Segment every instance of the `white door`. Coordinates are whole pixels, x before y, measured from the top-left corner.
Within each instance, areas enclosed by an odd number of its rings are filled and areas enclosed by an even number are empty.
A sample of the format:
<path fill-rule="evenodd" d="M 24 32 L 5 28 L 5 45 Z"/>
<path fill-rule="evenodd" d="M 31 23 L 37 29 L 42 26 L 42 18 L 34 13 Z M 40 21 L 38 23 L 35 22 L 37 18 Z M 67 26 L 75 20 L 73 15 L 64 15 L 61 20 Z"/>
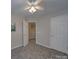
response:
<path fill-rule="evenodd" d="M 23 22 L 23 46 L 26 46 L 28 43 L 28 21 L 27 23 L 24 19 Z"/>

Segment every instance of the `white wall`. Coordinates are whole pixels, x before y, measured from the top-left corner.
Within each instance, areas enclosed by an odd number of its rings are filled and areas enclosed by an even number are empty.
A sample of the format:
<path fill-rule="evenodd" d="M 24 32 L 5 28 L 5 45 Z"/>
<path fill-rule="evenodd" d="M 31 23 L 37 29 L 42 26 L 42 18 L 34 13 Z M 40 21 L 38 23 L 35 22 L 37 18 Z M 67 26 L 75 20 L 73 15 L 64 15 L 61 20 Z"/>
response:
<path fill-rule="evenodd" d="M 51 18 L 50 23 L 50 29 L 51 27 L 50 32 L 50 46 L 49 44 L 50 48 L 52 48 L 66 53 L 68 52 L 68 47 L 67 49 L 68 45 L 68 25 L 67 27 L 68 23 L 68 15 L 66 14 L 64 14 L 59 16 L 53 17 Z"/>
<path fill-rule="evenodd" d="M 21 17 L 16 15 L 12 15 L 11 18 L 11 24 L 16 24 L 16 31 L 15 32 L 11 32 L 11 49 L 15 49 L 14 48 L 22 46 L 22 18 Z"/>
<path fill-rule="evenodd" d="M 37 23 L 37 38 L 36 43 L 41 45 L 44 46 L 49 47 L 49 37 L 50 31 L 49 33 L 50 25 L 50 20 L 49 20 L 46 18 L 40 18 Z"/>

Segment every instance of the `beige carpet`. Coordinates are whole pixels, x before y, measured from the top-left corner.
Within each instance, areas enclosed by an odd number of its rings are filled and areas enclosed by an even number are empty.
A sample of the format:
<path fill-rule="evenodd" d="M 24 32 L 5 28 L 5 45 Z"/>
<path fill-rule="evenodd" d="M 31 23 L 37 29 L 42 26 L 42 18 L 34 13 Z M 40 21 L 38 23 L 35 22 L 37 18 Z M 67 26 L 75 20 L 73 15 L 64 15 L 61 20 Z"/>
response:
<path fill-rule="evenodd" d="M 35 40 L 31 40 L 27 46 L 25 47 L 20 47 L 12 50 L 12 52 L 11 59 L 67 59 L 67 55 L 64 53 L 62 53 L 58 51 L 44 47 L 39 45 L 35 44 Z"/>

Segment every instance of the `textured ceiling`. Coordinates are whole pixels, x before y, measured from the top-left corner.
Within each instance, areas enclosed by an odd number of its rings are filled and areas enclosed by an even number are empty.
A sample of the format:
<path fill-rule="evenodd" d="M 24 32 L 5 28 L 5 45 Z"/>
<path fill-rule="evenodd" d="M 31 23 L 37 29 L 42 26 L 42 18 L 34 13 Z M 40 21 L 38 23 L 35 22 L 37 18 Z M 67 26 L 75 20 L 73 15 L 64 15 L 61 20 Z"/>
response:
<path fill-rule="evenodd" d="M 25 11 L 24 8 L 26 4 L 25 1 L 27 0 L 11 0 L 11 6 L 12 14 L 19 14 L 29 18 L 30 17 L 40 17 L 50 14 L 54 15 L 60 13 L 62 11 L 67 11 L 68 5 L 68 1 L 66 0 L 44 0 L 44 1 L 43 5 L 44 9 L 43 11 L 39 11 L 33 14 L 33 15 L 28 12 Z"/>

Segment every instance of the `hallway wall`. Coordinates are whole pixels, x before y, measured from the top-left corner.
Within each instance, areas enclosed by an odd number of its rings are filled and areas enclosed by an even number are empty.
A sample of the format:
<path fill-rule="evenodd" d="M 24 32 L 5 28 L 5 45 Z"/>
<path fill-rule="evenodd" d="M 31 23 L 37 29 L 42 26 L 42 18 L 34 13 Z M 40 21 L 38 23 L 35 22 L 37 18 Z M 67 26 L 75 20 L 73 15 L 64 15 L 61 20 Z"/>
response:
<path fill-rule="evenodd" d="M 15 24 L 16 27 L 16 31 L 11 32 L 11 49 L 15 49 L 14 48 L 22 46 L 22 18 L 21 17 L 16 15 L 12 15 L 11 18 L 11 24 Z"/>
<path fill-rule="evenodd" d="M 49 36 L 50 32 L 49 34 L 50 30 L 50 20 L 47 19 L 49 18 L 40 18 L 37 23 L 37 38 L 36 43 L 41 45 L 44 46 L 49 47 Z"/>
<path fill-rule="evenodd" d="M 52 48 L 63 52 L 68 53 L 68 15 L 66 14 L 62 14 L 64 15 L 61 15 L 51 18 L 50 23 L 50 45 L 49 43 L 50 48 Z"/>

